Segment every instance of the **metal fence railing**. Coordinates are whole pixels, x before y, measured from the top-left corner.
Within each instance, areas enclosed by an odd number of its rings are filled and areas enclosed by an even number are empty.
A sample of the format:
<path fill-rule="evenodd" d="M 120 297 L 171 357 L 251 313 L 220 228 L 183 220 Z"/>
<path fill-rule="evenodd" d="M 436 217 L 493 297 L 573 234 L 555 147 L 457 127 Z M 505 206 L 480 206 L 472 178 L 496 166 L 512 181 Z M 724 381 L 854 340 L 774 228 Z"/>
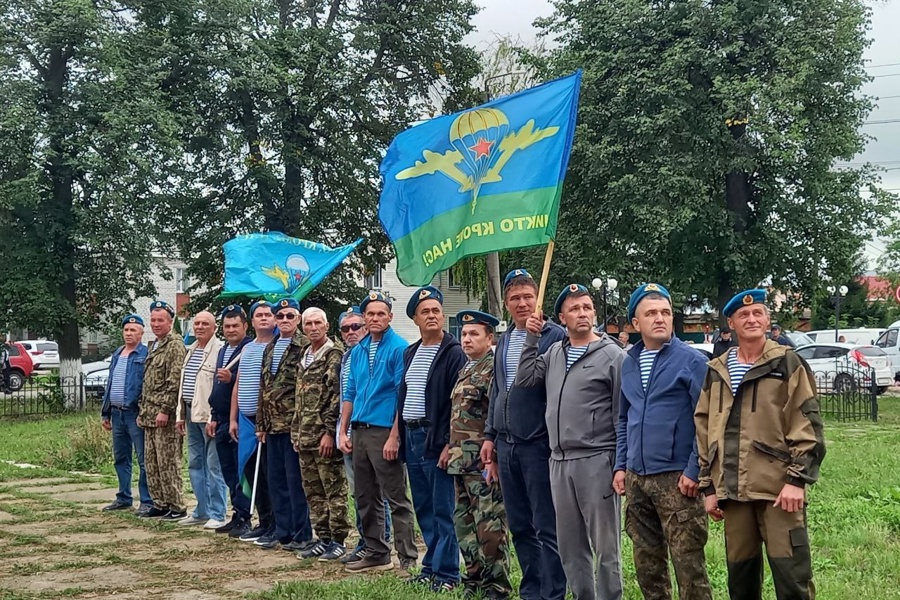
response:
<path fill-rule="evenodd" d="M 0 417 L 10 417 L 48 415 L 78 410 L 95 410 L 99 411 L 103 390 L 88 377 L 82 376 L 62 378 L 55 374 L 34 375 L 24 380 L 19 388 L 13 391 L 8 390 L 0 391 Z"/>
<path fill-rule="evenodd" d="M 836 364 L 834 369 L 814 371 L 821 414 L 843 421 L 861 421 L 865 420 L 878 421 L 878 388 L 875 370 L 847 363 Z"/>

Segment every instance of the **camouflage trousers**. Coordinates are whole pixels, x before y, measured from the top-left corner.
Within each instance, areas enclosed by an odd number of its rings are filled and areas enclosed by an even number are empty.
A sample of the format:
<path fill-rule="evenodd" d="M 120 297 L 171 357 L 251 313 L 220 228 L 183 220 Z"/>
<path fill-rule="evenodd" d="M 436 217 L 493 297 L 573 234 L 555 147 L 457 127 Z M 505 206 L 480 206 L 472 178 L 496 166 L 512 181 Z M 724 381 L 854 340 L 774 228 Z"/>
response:
<path fill-rule="evenodd" d="M 182 484 L 181 469 L 183 453 L 183 437 L 176 432 L 171 417 L 170 424 L 164 427 L 145 427 L 145 467 L 149 491 L 155 507 L 161 510 L 170 510 L 174 512 L 185 512 L 185 505 L 182 494 Z"/>
<path fill-rule="evenodd" d="M 310 520 L 317 537 L 322 540 L 333 540 L 343 544 L 348 535 L 350 528 L 347 511 L 348 495 L 348 487 L 345 475 L 342 455 L 335 450 L 331 457 L 325 459 L 319 455 L 318 446 L 307 448 L 301 446 L 299 452 L 302 482 L 310 512 Z"/>
<path fill-rule="evenodd" d="M 683 495 L 677 487 L 681 472 L 672 472 L 643 476 L 626 471 L 626 493 L 625 530 L 632 540 L 637 579 L 645 600 L 669 600 L 673 596 L 667 561 L 670 553 L 681 600 L 712 600 L 712 594 L 707 574 L 704 550 L 708 537 L 707 517 L 701 497 L 691 498 Z"/>
<path fill-rule="evenodd" d="M 503 594 L 511 594 L 512 587 L 509 579 L 510 559 L 507 522 L 499 483 L 488 486 L 480 473 L 471 475 L 453 475 L 456 492 L 456 505 L 454 515 L 454 523 L 460 549 L 464 559 L 466 572 L 462 579 L 466 588 L 487 590 L 492 589 Z"/>
<path fill-rule="evenodd" d="M 780 508 L 775 508 L 772 501 L 761 500 L 749 502 L 720 501 L 725 519 L 725 534 L 729 595 L 732 600 L 758 600 L 762 599 L 763 567 L 762 546 L 764 542 L 777 598 L 781 600 L 815 600 L 815 588 L 812 578 L 811 557 L 805 510 L 789 514 Z"/>

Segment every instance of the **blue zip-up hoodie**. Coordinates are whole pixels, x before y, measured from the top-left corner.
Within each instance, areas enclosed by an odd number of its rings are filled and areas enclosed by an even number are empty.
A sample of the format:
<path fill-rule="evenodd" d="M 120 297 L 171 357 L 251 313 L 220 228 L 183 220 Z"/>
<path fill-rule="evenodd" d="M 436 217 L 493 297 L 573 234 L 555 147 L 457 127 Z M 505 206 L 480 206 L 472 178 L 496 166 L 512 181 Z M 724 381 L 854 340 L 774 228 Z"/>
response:
<path fill-rule="evenodd" d="M 128 364 L 126 372 L 125 393 L 123 408 L 127 410 L 137 410 L 141 396 L 144 373 L 144 366 L 148 351 L 148 347 L 141 342 L 127 357 Z M 101 415 L 103 419 L 109 419 L 111 415 L 111 403 L 109 398 L 114 372 L 124 346 L 120 346 L 112 355 L 109 370 L 109 375 L 101 407 Z"/>
<path fill-rule="evenodd" d="M 214 377 L 212 390 L 210 394 L 209 402 L 211 411 L 210 419 L 218 423 L 230 421 L 230 414 L 232 394 L 237 378 L 237 372 L 240 361 L 238 359 L 231 368 L 232 378 L 228 383 L 220 382 L 217 377 Z M 228 346 L 227 341 L 218 352 L 215 367 L 216 371 L 225 366 L 224 359 L 225 351 Z M 231 356 L 231 361 L 242 352 L 244 346 L 254 339 L 246 336 L 235 348 Z"/>
<path fill-rule="evenodd" d="M 369 350 L 371 342 L 371 334 L 366 335 L 350 352 L 350 370 L 347 388 L 344 392 L 344 399 L 353 403 L 351 423 L 355 421 L 372 425 L 389 428 L 393 426 L 404 369 L 403 353 L 409 344 L 390 327 L 385 332 L 376 350 L 373 368 L 369 368 Z"/>
<path fill-rule="evenodd" d="M 545 418 L 547 398 L 544 386 L 524 387 L 513 385 L 507 393 L 506 382 L 506 361 L 509 345 L 509 330 L 500 337 L 497 345 L 494 362 L 494 374 L 490 397 L 490 404 L 485 429 L 485 439 L 492 441 L 501 436 L 513 443 L 528 442 L 547 439 L 548 435 Z M 544 354 L 552 344 L 566 337 L 565 329 L 547 320 L 544 325 L 538 344 L 538 355 Z"/>
<path fill-rule="evenodd" d="M 707 370 L 707 358 L 674 336 L 671 341 L 664 344 L 655 358 L 646 392 L 641 384 L 640 355 L 645 346 L 642 341 L 629 350 L 622 367 L 622 376 L 615 470 L 629 470 L 639 475 L 648 475 L 677 471 L 694 481 L 700 480 L 693 415 Z"/>

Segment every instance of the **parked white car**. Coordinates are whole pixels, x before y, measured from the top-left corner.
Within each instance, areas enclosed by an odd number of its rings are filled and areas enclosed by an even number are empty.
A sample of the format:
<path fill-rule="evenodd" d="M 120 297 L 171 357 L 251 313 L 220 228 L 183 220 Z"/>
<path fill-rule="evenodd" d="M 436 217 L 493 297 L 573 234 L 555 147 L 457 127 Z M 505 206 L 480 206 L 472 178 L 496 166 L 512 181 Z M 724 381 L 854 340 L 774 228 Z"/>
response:
<path fill-rule="evenodd" d="M 875 384 L 880 395 L 893 383 L 893 375 L 890 358 L 882 349 L 871 345 L 840 343 L 817 343 L 796 348 L 796 353 L 806 360 L 814 372 L 820 392 L 847 391 L 870 386 L 868 371 L 873 368 L 875 372 Z"/>
<path fill-rule="evenodd" d="M 57 342 L 45 340 L 20 340 L 19 342 L 25 347 L 31 357 L 35 370 L 44 369 L 58 368 L 60 363 L 58 348 Z"/>
<path fill-rule="evenodd" d="M 102 398 L 108 381 L 111 356 L 101 361 L 82 364 L 83 383 L 86 396 L 96 398 Z"/>

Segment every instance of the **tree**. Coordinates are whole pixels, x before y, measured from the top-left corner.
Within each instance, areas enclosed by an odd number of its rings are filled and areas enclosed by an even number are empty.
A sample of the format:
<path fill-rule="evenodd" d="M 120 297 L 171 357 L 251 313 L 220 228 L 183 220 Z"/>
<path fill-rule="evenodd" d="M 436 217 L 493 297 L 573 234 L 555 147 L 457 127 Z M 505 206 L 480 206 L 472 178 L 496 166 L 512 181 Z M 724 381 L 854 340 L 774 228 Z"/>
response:
<path fill-rule="evenodd" d="M 177 144 L 170 123 L 176 119 L 161 102 L 155 44 L 147 38 L 139 8 L 125 3 L 84 0 L 8 0 L 0 10 L 0 244 L 0 304 L 8 308 L 8 323 L 58 340 L 63 377 L 80 375 L 79 326 L 93 325 L 108 317 L 121 317 L 138 295 L 149 295 L 153 291 L 146 274 L 152 260 L 159 185 L 165 184 L 163 162 Z"/>
<path fill-rule="evenodd" d="M 222 244 L 236 234 L 257 231 L 281 231 L 292 236 L 339 245 L 366 238 L 351 261 L 369 272 L 389 259 L 387 240 L 377 220 L 378 166 L 388 144 L 398 132 L 429 113 L 432 87 L 443 81 L 451 100 L 457 91 L 465 91 L 478 66 L 475 53 L 461 43 L 476 8 L 470 0 L 442 2 L 367 0 L 361 2 L 308 0 L 189 2 L 189 18 L 160 22 L 161 35 L 173 46 L 168 92 L 180 111 L 186 158 L 176 175 L 178 189 L 168 198 L 171 220 L 166 224 L 177 252 L 188 260 L 192 277 L 206 293 L 191 298 L 194 306 L 206 307 L 221 289 Z M 308 301 L 335 310 L 338 300 L 356 300 L 361 292 L 343 268 L 319 287 Z"/>
<path fill-rule="evenodd" d="M 861 0 L 816 0 L 798 3 L 737 0 L 702 1 L 613 0 L 596 3 L 556 0 L 554 15 L 538 25 L 560 45 L 548 67 L 556 75 L 584 68 L 578 130 L 563 198 L 555 264 L 556 286 L 608 272 L 630 287 L 641 281 L 658 280 L 685 294 L 696 293 L 720 308 L 735 291 L 765 282 L 807 303 L 821 286 L 821 279 L 848 280 L 852 274 L 853 259 L 871 229 L 877 227 L 889 204 L 871 167 L 837 167 L 863 150 L 865 139 L 858 131 L 872 104 L 859 90 L 867 78 L 863 65 L 869 11 Z M 862 188 L 873 193 L 862 199 Z"/>

